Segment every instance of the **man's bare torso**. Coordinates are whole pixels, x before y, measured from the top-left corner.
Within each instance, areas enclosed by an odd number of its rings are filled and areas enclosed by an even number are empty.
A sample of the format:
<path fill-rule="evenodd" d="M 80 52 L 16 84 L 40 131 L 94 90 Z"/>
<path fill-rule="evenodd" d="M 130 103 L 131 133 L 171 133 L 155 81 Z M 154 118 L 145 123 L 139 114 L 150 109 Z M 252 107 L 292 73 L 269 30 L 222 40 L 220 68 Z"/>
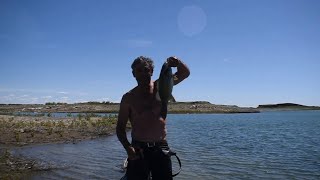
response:
<path fill-rule="evenodd" d="M 136 87 L 130 91 L 126 95 L 127 103 L 129 106 L 129 119 L 131 123 L 132 127 L 132 139 L 140 141 L 149 142 L 165 140 L 166 136 L 166 129 L 165 125 L 166 123 L 164 119 L 160 117 L 161 102 L 156 99 L 157 88 L 155 82 L 153 82 L 149 90 L 146 90 L 150 93 L 145 93 L 141 92 L 141 90 Z"/>

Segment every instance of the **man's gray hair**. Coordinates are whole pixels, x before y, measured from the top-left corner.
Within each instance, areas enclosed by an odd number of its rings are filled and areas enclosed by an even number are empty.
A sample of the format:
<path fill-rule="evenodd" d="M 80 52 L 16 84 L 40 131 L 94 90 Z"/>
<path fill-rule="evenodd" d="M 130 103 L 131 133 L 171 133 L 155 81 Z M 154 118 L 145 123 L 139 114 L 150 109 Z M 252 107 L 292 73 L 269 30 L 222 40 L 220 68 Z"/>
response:
<path fill-rule="evenodd" d="M 154 63 L 152 59 L 148 57 L 142 56 L 140 56 L 136 58 L 133 62 L 131 66 L 132 70 L 134 70 L 136 66 L 137 65 L 141 63 L 146 63 L 153 72 L 154 67 Z"/>

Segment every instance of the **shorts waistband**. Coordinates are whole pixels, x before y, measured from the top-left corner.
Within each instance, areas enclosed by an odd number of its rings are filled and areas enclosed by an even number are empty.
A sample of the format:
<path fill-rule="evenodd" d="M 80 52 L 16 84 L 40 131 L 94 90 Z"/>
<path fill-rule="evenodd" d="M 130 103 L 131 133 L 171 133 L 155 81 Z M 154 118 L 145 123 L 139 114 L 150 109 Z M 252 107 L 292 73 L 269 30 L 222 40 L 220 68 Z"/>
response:
<path fill-rule="evenodd" d="M 168 145 L 167 141 L 163 140 L 165 141 L 148 142 L 144 142 L 140 141 L 132 140 L 132 145 L 136 145 L 141 147 L 144 148 L 161 147 L 167 147 Z"/>

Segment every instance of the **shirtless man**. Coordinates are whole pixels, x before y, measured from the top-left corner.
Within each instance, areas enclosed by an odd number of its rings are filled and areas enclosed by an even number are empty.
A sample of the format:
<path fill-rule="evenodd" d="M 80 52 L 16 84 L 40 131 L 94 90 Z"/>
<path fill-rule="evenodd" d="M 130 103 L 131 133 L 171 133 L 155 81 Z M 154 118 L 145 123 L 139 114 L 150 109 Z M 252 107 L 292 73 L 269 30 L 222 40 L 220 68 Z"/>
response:
<path fill-rule="evenodd" d="M 163 154 L 163 149 L 170 150 L 166 138 L 166 119 L 160 117 L 161 102 L 156 99 L 157 87 L 157 83 L 151 80 L 154 68 L 153 61 L 149 58 L 141 56 L 134 60 L 131 66 L 133 76 L 136 78 L 138 85 L 127 93 L 123 95 L 120 106 L 116 131 L 119 140 L 128 154 L 128 163 L 126 175 L 128 180 L 147 180 L 151 172 L 153 180 L 168 180 L 172 179 L 172 169 L 170 156 Z M 190 72 L 187 66 L 182 61 L 175 57 L 169 57 L 167 61 L 170 67 L 177 67 L 177 71 L 174 75 L 174 86 L 189 76 Z M 126 134 L 126 125 L 129 119 L 132 127 L 131 137 L 132 135 L 132 143 L 129 143 Z"/>

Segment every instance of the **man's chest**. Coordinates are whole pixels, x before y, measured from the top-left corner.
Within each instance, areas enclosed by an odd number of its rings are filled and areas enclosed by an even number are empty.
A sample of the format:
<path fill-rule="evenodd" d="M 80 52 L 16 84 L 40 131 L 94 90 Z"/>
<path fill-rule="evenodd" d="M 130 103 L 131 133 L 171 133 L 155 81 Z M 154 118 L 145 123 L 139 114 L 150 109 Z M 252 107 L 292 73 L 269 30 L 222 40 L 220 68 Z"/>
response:
<path fill-rule="evenodd" d="M 134 97 L 132 102 L 130 108 L 133 114 L 136 115 L 140 116 L 144 114 L 151 114 L 149 113 L 155 114 L 159 114 L 160 112 L 161 106 L 161 102 L 156 100 L 156 99 L 154 96 L 150 97 L 142 97 L 136 96 L 138 97 Z"/>

